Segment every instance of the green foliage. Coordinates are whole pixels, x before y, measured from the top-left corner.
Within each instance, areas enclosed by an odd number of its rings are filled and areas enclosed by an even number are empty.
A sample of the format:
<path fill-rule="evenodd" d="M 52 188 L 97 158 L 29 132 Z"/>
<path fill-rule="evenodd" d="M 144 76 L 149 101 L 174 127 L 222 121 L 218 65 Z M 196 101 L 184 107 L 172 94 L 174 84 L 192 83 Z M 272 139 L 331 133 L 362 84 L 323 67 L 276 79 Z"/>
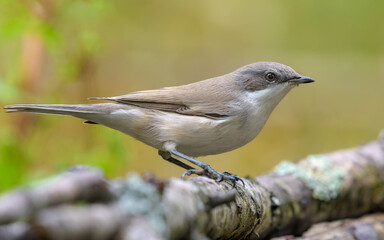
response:
<path fill-rule="evenodd" d="M 87 97 L 119 95 L 132 91 L 184 84 L 223 74 L 254 61 L 269 60 L 285 63 L 303 74 L 314 78 L 316 83 L 293 90 L 277 108 L 258 137 L 245 147 L 229 153 L 202 159 L 218 169 L 241 175 L 257 175 L 270 169 L 283 158 L 297 159 L 309 154 L 356 145 L 375 138 L 384 120 L 383 104 L 384 15 L 382 11 L 384 2 L 379 0 L 359 1 L 307 1 L 303 0 L 281 1 L 265 1 L 259 0 L 229 1 L 215 0 L 185 1 L 173 0 L 165 1 L 87 0 L 35 1 L 0 0 L 0 106 L 17 103 L 85 103 Z M 155 151 L 118 132 L 99 126 L 82 125 L 80 120 L 62 117 L 42 116 L 6 115 L 0 112 L 0 191 L 61 170 L 75 164 L 86 164 L 101 167 L 111 176 L 120 176 L 129 170 L 140 172 L 150 170 L 160 177 L 179 176 L 183 171 L 160 160 Z M 32 88 L 25 87 L 25 68 L 22 58 L 28 55 L 32 64 L 39 61 L 25 52 L 26 40 L 32 36 L 39 41 L 43 48 L 37 79 Z"/>
<path fill-rule="evenodd" d="M 41 40 L 44 48 L 49 54 L 52 62 L 49 79 L 62 80 L 55 83 L 58 89 L 70 82 L 81 81 L 85 77 L 82 72 L 82 65 L 91 60 L 94 54 L 100 50 L 101 44 L 97 25 L 111 10 L 111 5 L 109 1 L 105 0 L 75 1 L 69 0 L 54 2 L 0 0 L 0 58 L 8 61 L 0 62 L 0 102 L 5 103 L 17 102 L 31 94 L 27 89 L 20 87 L 22 72 L 21 59 L 22 43 L 26 36 L 34 36 Z M 44 155 L 48 148 L 53 148 L 54 142 L 43 145 L 37 141 L 33 140 L 35 134 L 43 136 L 43 128 L 40 133 L 33 130 L 26 133 L 30 141 L 21 140 L 17 133 L 11 129 L 11 125 L 0 132 L 0 191 L 30 179 L 37 178 L 47 172 L 49 168 L 63 169 L 69 166 L 65 160 L 69 154 L 65 154 L 49 163 L 42 163 L 45 167 L 38 167 L 39 163 L 28 162 L 28 159 L 36 159 Z M 82 148 L 75 149 L 83 160 L 78 163 L 97 165 L 105 170 L 107 174 L 113 175 L 122 159 L 126 160 L 127 155 L 119 142 L 120 137 L 112 135 L 108 132 L 103 131 L 93 136 L 100 142 L 106 140 L 107 144 L 106 149 L 96 148 L 87 151 Z M 44 2 L 52 5 L 43 6 Z M 55 99 L 59 96 L 52 95 Z M 52 98 L 48 94 L 46 98 Z M 38 129 L 36 125 L 31 127 Z M 31 171 L 30 167 L 36 169 Z"/>
<path fill-rule="evenodd" d="M 9 102 L 16 101 L 20 96 L 20 89 L 18 88 L 13 84 L 0 78 L 0 102 Z"/>
<path fill-rule="evenodd" d="M 26 158 L 25 153 L 20 147 L 16 138 L 11 132 L 2 130 L 4 131 L 0 131 L 0 140 L 1 138 L 0 147 L 0 191 L 11 187 L 15 185 L 15 184 L 19 184 L 23 182 L 24 178 L 24 173 L 27 169 L 25 167 Z"/>

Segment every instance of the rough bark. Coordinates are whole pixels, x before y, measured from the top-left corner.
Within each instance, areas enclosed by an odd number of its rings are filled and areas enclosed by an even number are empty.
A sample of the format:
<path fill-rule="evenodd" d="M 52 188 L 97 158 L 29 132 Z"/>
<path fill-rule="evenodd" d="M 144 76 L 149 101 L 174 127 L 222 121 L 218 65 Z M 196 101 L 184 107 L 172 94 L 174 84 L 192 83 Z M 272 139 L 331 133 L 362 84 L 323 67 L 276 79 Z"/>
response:
<path fill-rule="evenodd" d="M 332 222 L 320 223 L 314 225 L 300 237 L 289 236 L 285 236 L 271 239 L 275 240 L 329 240 L 333 239 L 342 240 L 375 240 L 384 239 L 384 214 L 380 213 L 365 216 L 361 218 L 355 219 L 345 219 Z"/>
<path fill-rule="evenodd" d="M 160 180 L 151 175 L 139 176 L 132 173 L 125 178 L 107 181 L 98 170 L 84 167 L 77 167 L 29 188 L 15 190 L 2 196 L 0 200 L 0 239 L 230 239 L 267 239 L 273 236 L 292 235 L 300 235 L 313 224 L 319 222 L 358 216 L 383 209 L 384 187 L 384 140 L 379 140 L 355 148 L 331 153 L 310 156 L 296 163 L 283 162 L 270 173 L 253 179 L 244 179 L 244 185 L 238 183 L 235 188 L 229 181 L 219 183 L 204 177 L 193 177 L 187 180 L 176 179 Z"/>

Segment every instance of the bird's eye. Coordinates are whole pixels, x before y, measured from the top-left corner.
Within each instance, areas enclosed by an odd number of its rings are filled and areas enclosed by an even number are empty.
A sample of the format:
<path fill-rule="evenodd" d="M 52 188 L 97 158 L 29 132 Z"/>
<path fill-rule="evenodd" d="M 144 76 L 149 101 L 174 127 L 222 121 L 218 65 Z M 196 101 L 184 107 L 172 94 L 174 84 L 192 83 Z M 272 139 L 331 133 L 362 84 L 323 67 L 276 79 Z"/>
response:
<path fill-rule="evenodd" d="M 265 77 L 267 81 L 271 82 L 275 81 L 276 77 L 277 76 L 273 73 L 267 73 Z"/>

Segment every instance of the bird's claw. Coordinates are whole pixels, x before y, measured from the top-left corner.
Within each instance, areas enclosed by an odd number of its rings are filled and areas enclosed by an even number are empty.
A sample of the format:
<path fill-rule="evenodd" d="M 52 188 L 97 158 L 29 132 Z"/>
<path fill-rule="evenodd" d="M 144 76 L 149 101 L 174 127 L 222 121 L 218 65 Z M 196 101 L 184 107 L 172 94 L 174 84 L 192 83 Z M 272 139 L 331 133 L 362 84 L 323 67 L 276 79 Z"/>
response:
<path fill-rule="evenodd" d="M 231 180 L 235 187 L 237 181 L 240 181 L 242 184 L 244 188 L 245 184 L 243 180 L 238 176 L 225 171 L 224 173 L 223 171 L 223 174 L 228 176 L 229 178 L 230 176 L 229 180 Z"/>
<path fill-rule="evenodd" d="M 181 178 L 184 179 L 185 179 L 186 176 L 191 176 L 189 175 L 195 174 L 200 176 L 205 174 L 205 171 L 202 169 L 190 169 L 186 171 L 182 174 Z"/>
<path fill-rule="evenodd" d="M 223 179 L 222 175 L 216 175 L 215 178 L 216 176 L 216 180 L 214 181 L 218 182 L 221 182 Z"/>
<path fill-rule="evenodd" d="M 195 174 L 200 176 L 204 175 L 212 179 L 215 179 L 216 182 L 220 182 L 224 180 L 228 180 L 232 182 L 232 183 L 235 188 L 237 180 L 238 181 L 241 181 L 242 185 L 245 186 L 245 184 L 243 180 L 239 177 L 236 175 L 226 172 L 220 173 L 215 170 L 209 166 L 204 169 L 190 169 L 186 171 L 182 174 L 182 179 L 185 179 L 186 176 L 191 176 L 189 175 Z"/>

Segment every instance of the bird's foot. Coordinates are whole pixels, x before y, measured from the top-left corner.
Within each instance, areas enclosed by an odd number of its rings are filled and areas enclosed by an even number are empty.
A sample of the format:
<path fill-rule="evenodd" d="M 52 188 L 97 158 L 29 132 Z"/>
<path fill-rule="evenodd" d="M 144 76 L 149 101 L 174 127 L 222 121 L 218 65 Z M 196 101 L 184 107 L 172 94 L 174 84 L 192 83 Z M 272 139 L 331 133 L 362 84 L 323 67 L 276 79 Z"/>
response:
<path fill-rule="evenodd" d="M 202 169 L 190 169 L 186 171 L 182 174 L 181 178 L 184 179 L 185 179 L 186 176 L 191 176 L 189 175 L 195 174 L 200 176 L 202 175 L 206 175 L 205 171 Z"/>
<path fill-rule="evenodd" d="M 184 172 L 182 176 L 183 179 L 188 175 L 194 174 L 202 176 L 203 175 L 216 180 L 216 182 L 220 182 L 223 180 L 228 180 L 232 182 L 234 187 L 236 186 L 236 181 L 241 181 L 244 187 L 244 182 L 241 178 L 237 176 L 227 172 L 221 173 L 218 172 L 207 164 L 199 161 L 184 154 L 179 152 L 175 149 L 171 149 L 170 151 L 169 149 L 169 154 L 167 154 L 161 151 L 159 152 L 162 157 L 166 160 L 170 161 L 171 157 L 172 159 L 171 163 L 172 162 L 188 170 Z M 195 169 L 188 165 L 180 165 L 184 163 L 182 163 L 178 160 L 174 161 L 176 159 L 174 159 L 169 155 L 171 154 L 181 158 L 202 168 L 200 169 Z"/>
<path fill-rule="evenodd" d="M 239 177 L 236 175 L 232 174 L 228 172 L 224 172 L 222 173 L 218 172 L 212 168 L 208 165 L 203 168 L 205 169 L 190 169 L 186 171 L 182 174 L 182 178 L 185 179 L 185 177 L 194 174 L 201 176 L 203 175 L 215 180 L 216 182 L 220 182 L 223 180 L 227 180 L 231 181 L 234 187 L 236 186 L 236 182 L 239 181 L 243 184 L 243 187 L 245 185 L 243 180 Z"/>
<path fill-rule="evenodd" d="M 231 180 L 231 181 L 235 187 L 237 181 L 240 181 L 242 184 L 244 188 L 245 184 L 243 180 L 238 176 L 234 174 L 228 173 L 230 172 L 224 171 L 226 172 L 221 173 L 229 178 L 226 179 L 230 180 Z"/>

